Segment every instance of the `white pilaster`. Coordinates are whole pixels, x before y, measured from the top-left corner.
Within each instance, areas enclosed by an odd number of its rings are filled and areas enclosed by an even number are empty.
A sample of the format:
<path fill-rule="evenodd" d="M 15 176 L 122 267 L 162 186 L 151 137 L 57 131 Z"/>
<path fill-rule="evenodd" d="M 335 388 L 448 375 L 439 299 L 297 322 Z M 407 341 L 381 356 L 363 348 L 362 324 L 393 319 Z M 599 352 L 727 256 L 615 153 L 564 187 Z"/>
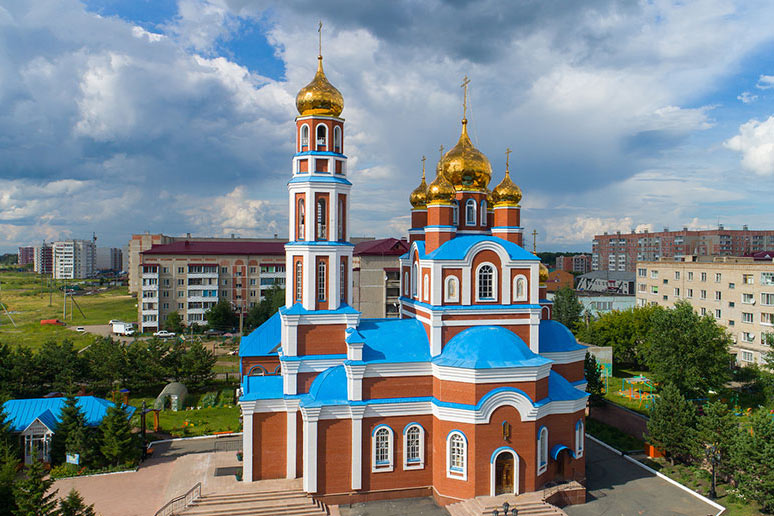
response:
<path fill-rule="evenodd" d="M 301 410 L 304 424 L 303 445 L 303 488 L 306 493 L 315 493 L 317 490 L 317 439 L 318 421 L 320 408 L 306 408 Z"/>
<path fill-rule="evenodd" d="M 290 361 L 284 360 L 282 364 L 283 390 L 283 394 L 288 395 L 297 395 L 297 376 L 300 366 L 300 362 L 294 361 Z"/>
<path fill-rule="evenodd" d="M 344 363 L 347 379 L 347 383 L 348 401 L 362 401 L 362 382 L 366 366 L 365 364 L 350 364 Z"/>
<path fill-rule="evenodd" d="M 287 415 L 286 428 L 286 478 L 293 479 L 297 476 L 296 466 L 297 444 L 297 419 L 299 400 L 286 400 Z"/>
<path fill-rule="evenodd" d="M 243 481 L 247 482 L 251 482 L 254 480 L 253 475 L 253 464 L 254 460 L 253 453 L 253 410 L 247 411 L 243 404 L 243 432 L 242 436 L 243 442 Z"/>
<path fill-rule="evenodd" d="M 351 486 L 353 490 L 358 490 L 362 488 L 362 453 L 363 445 L 362 418 L 366 407 L 350 407 L 351 413 L 351 426 L 352 430 L 351 441 Z"/>

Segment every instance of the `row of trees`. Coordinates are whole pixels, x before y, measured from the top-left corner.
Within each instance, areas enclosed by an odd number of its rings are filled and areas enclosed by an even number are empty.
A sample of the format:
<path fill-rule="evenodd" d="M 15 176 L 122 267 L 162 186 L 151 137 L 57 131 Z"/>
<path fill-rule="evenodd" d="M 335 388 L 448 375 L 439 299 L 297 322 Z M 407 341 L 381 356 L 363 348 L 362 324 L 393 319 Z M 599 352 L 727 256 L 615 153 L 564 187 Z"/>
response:
<path fill-rule="evenodd" d="M 61 342 L 47 341 L 36 353 L 23 346 L 10 346 L 0 343 L 0 394 L 12 397 L 36 397 L 52 391 L 73 393 L 83 389 L 103 394 L 109 393 L 117 383 L 132 390 L 162 385 L 169 380 L 180 381 L 189 385 L 201 385 L 214 378 L 213 368 L 217 358 L 200 343 L 168 342 L 155 339 L 125 344 L 107 337 L 97 340 L 85 350 L 77 351 L 70 340 L 66 339 Z"/>
<path fill-rule="evenodd" d="M 742 418 L 734 415 L 723 401 L 715 401 L 704 405 L 702 416 L 697 416 L 695 405 L 684 397 L 676 386 L 670 383 L 663 387 L 651 413 L 647 426 L 647 439 L 654 446 L 664 451 L 666 457 L 673 465 L 677 461 L 708 468 L 723 481 L 732 483 L 746 499 L 758 502 L 766 512 L 774 512 L 774 415 L 762 408 L 749 417 Z"/>

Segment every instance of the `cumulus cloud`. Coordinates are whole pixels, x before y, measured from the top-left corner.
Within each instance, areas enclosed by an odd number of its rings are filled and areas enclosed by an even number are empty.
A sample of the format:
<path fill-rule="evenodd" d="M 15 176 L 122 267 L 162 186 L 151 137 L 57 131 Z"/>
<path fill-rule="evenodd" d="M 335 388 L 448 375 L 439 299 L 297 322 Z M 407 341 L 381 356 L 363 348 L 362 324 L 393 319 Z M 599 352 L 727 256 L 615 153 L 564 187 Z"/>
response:
<path fill-rule="evenodd" d="M 759 79 L 756 85 L 757 88 L 764 90 L 774 88 L 774 75 L 760 75 Z"/>
<path fill-rule="evenodd" d="M 751 93 L 746 91 L 739 94 L 736 98 L 745 104 L 749 104 L 754 102 L 758 99 L 758 95 L 751 94 Z"/>
<path fill-rule="evenodd" d="M 774 175 L 774 115 L 761 122 L 753 118 L 739 127 L 739 134 L 727 140 L 724 144 L 727 148 L 741 153 L 743 167 L 759 175 Z"/>

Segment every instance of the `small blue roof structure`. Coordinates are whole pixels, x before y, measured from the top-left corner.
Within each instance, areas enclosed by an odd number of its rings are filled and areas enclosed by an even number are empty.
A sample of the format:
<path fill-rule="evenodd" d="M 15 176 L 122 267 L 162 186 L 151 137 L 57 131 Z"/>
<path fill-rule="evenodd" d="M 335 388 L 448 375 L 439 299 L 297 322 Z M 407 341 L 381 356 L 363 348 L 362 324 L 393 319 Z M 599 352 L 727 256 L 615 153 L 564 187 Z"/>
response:
<path fill-rule="evenodd" d="M 541 320 L 539 326 L 539 353 L 545 353 L 564 352 L 585 349 L 585 346 L 578 344 L 574 336 L 566 326 L 554 320 Z"/>
<path fill-rule="evenodd" d="M 306 310 L 300 303 L 296 303 L 289 308 L 284 307 L 280 308 L 280 313 L 287 315 L 300 315 L 313 314 L 317 315 L 326 314 L 359 314 L 360 312 L 346 304 L 342 304 L 338 309 L 332 310 Z"/>
<path fill-rule="evenodd" d="M 252 356 L 269 356 L 278 354 L 278 348 L 281 343 L 281 321 L 280 312 L 278 311 L 262 324 L 248 335 L 243 337 L 240 342 L 239 357 Z"/>
<path fill-rule="evenodd" d="M 8 400 L 3 405 L 3 409 L 11 423 L 11 432 L 22 432 L 37 418 L 50 429 L 54 430 L 60 420 L 61 411 L 65 404 L 66 398 L 40 398 Z M 92 396 L 81 396 L 76 398 L 78 406 L 84 414 L 87 426 L 98 426 L 104 418 L 109 407 L 114 406 L 113 402 Z M 134 414 L 135 408 L 127 406 L 125 409 L 129 418 Z"/>
<path fill-rule="evenodd" d="M 421 322 L 415 319 L 404 319 L 389 318 L 385 319 L 362 319 L 357 329 L 357 334 L 361 336 L 364 342 L 363 351 L 363 361 L 373 363 L 389 363 L 426 362 L 430 360 L 428 338 Z"/>
<path fill-rule="evenodd" d="M 427 255 L 427 258 L 441 260 L 455 260 L 464 259 L 472 247 L 477 244 L 484 242 L 491 242 L 503 247 L 511 259 L 516 260 L 540 261 L 538 257 L 512 242 L 494 236 L 482 235 L 459 235 L 443 244 Z"/>
<path fill-rule="evenodd" d="M 334 405 L 348 405 L 347 384 L 346 372 L 343 365 L 333 367 L 329 368 L 316 377 L 311 386 L 308 394 L 301 399 L 301 406 L 310 407 Z"/>
<path fill-rule="evenodd" d="M 563 450 L 567 450 L 569 454 L 572 458 L 576 458 L 574 452 L 570 448 L 565 445 L 561 444 L 557 444 L 552 447 L 550 454 L 552 459 L 555 460 L 557 459 L 559 453 Z"/>
<path fill-rule="evenodd" d="M 523 340 L 510 330 L 497 326 L 480 326 L 466 329 L 455 336 L 447 343 L 441 354 L 432 360 L 437 365 L 471 369 L 503 368 L 520 367 L 535 367 L 551 363 L 551 361 L 532 352 Z"/>
<path fill-rule="evenodd" d="M 239 401 L 251 401 L 265 399 L 279 399 L 283 398 L 283 380 L 281 375 L 265 375 L 263 376 L 244 376 L 242 380 L 242 389 L 243 393 Z"/>
<path fill-rule="evenodd" d="M 548 396 L 551 401 L 570 401 L 579 399 L 590 396 L 589 394 L 575 387 L 562 376 L 558 373 L 550 370 L 548 380 Z"/>

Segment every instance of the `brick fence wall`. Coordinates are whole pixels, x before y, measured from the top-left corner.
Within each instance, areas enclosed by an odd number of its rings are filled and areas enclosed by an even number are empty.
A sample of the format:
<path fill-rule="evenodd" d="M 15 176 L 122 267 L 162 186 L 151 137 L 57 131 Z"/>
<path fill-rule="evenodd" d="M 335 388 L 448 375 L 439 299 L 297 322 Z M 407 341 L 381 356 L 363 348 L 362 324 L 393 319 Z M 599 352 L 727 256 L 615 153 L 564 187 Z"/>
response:
<path fill-rule="evenodd" d="M 605 401 L 604 404 L 598 407 L 591 407 L 590 412 L 591 417 L 601 422 L 616 428 L 627 434 L 639 439 L 644 439 L 643 435 L 646 431 L 647 417 L 625 408 Z"/>

